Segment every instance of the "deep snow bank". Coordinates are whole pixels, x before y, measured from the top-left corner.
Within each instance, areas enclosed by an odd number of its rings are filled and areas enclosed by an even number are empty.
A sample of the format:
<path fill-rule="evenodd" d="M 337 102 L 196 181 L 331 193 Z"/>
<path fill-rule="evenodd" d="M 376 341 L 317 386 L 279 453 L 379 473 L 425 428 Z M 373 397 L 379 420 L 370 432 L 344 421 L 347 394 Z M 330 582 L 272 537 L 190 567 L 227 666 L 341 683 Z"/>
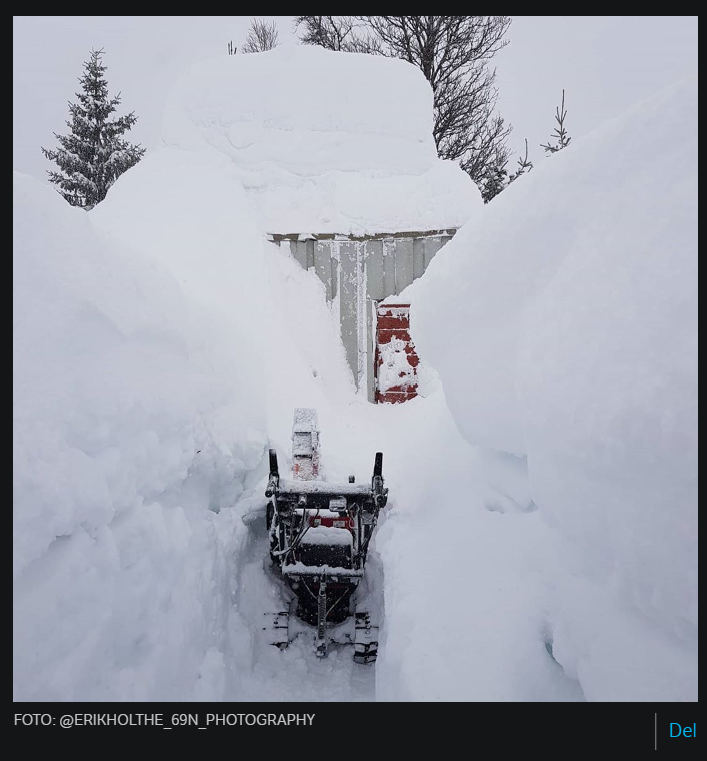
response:
<path fill-rule="evenodd" d="M 231 549 L 214 527 L 220 517 L 210 510 L 234 503 L 243 490 L 245 474 L 259 463 L 266 443 L 264 409 L 257 358 L 241 334 L 215 330 L 167 273 L 94 231 L 88 214 L 68 206 L 55 192 L 18 173 L 14 179 L 14 645 L 14 693 L 17 700 L 143 700 L 193 696 L 202 666 L 210 657 L 221 661 L 226 648 L 223 597 L 229 593 L 225 570 Z M 240 361 L 252 365 L 250 376 L 237 372 Z"/>
<path fill-rule="evenodd" d="M 164 116 L 163 141 L 168 146 L 193 151 L 209 147 L 213 152 L 229 158 L 257 211 L 262 228 L 269 232 L 323 232 L 356 233 L 458 227 L 483 205 L 479 193 L 469 177 L 454 162 L 438 160 L 432 134 L 432 92 L 422 73 L 410 64 L 396 59 L 329 51 L 316 46 L 282 46 L 264 53 L 218 58 L 195 65 L 172 90 Z"/>
<path fill-rule="evenodd" d="M 451 411 L 468 441 L 528 457 L 531 497 L 562 538 L 560 565 L 554 571 L 550 616 L 556 657 L 569 675 L 577 677 L 588 700 L 696 700 L 697 556 L 697 431 L 696 426 L 697 252 L 697 102 L 695 82 L 685 82 L 643 103 L 540 165 L 497 197 L 479 218 L 464 227 L 433 261 L 425 277 L 411 287 L 413 334 L 421 356 L 440 372 Z M 442 341 L 451 324 L 455 326 L 455 342 Z"/>
<path fill-rule="evenodd" d="M 259 392 L 252 395 L 252 405 L 263 403 L 269 436 L 282 450 L 288 450 L 294 406 L 326 407 L 349 399 L 355 390 L 345 359 L 336 319 L 325 301 L 324 286 L 313 273 L 302 270 L 295 260 L 267 241 L 264 230 L 258 228 L 245 192 L 230 161 L 213 153 L 162 148 L 153 152 L 116 182 L 109 197 L 91 212 L 93 223 L 147 258 L 159 262 L 180 284 L 183 290 L 209 314 L 219 332 L 240 334 L 258 358 L 255 368 L 248 354 L 234 357 L 240 377 L 253 376 L 247 383 L 259 386 Z"/>
<path fill-rule="evenodd" d="M 238 694 L 239 667 L 248 662 L 250 634 L 239 616 L 235 588 L 246 531 L 239 510 L 228 510 L 263 476 L 261 465 L 269 443 L 286 452 L 293 405 L 326 406 L 325 383 L 332 398 L 354 395 L 335 326 L 318 280 L 284 257 L 254 226 L 240 184 L 208 160 L 174 150 L 154 154 L 121 178 L 101 207 L 88 214 L 68 206 L 55 192 L 26 177 L 15 174 L 14 221 L 14 695 L 16 700 L 148 700 L 229 699 Z"/>

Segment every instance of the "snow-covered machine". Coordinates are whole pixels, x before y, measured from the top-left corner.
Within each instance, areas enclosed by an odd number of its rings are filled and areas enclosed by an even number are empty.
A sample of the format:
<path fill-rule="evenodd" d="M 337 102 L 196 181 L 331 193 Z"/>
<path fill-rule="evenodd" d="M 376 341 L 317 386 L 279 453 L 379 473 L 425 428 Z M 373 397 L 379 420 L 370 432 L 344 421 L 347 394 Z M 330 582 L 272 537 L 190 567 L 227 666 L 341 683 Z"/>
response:
<path fill-rule="evenodd" d="M 388 492 L 382 474 L 382 453 L 376 453 L 371 484 L 357 484 L 353 475 L 345 484 L 328 483 L 317 479 L 318 469 L 312 467 L 318 455 L 318 434 L 315 410 L 297 409 L 293 429 L 293 480 L 281 478 L 275 449 L 270 450 L 270 474 L 265 494 L 269 499 L 266 516 L 270 545 L 270 558 L 293 594 L 296 618 L 316 628 L 315 648 L 318 656 L 325 656 L 329 643 L 354 644 L 354 661 L 368 664 L 376 659 L 378 645 L 378 626 L 371 613 L 356 608 L 355 592 L 363 579 L 368 549 L 381 509 L 386 505 Z M 269 614 L 265 628 L 270 634 L 271 644 L 286 648 L 294 634 L 289 610 Z M 297 434 L 312 434 L 311 439 Z M 305 461 L 308 457 L 313 461 L 308 465 Z"/>

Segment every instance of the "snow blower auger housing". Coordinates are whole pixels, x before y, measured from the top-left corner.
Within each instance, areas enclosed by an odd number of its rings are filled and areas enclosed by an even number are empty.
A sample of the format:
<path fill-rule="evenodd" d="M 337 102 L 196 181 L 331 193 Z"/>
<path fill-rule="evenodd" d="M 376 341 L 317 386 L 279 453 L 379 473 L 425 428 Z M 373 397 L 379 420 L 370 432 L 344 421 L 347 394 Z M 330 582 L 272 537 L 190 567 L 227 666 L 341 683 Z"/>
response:
<path fill-rule="evenodd" d="M 270 448 L 270 473 L 265 496 L 269 498 L 267 513 L 271 560 L 296 597 L 296 617 L 316 628 L 315 648 L 318 656 L 326 655 L 328 643 L 354 644 L 354 661 L 368 664 L 376 659 L 378 644 L 378 627 L 372 623 L 370 612 L 355 610 L 353 596 L 363 577 L 368 549 L 378 518 L 379 511 L 386 505 L 388 492 L 382 474 L 382 453 L 376 453 L 371 484 L 356 484 L 352 475 L 347 484 L 333 484 L 318 480 L 284 480 L 280 476 L 276 451 Z M 271 642 L 284 649 L 290 640 L 289 612 L 270 614 Z"/>

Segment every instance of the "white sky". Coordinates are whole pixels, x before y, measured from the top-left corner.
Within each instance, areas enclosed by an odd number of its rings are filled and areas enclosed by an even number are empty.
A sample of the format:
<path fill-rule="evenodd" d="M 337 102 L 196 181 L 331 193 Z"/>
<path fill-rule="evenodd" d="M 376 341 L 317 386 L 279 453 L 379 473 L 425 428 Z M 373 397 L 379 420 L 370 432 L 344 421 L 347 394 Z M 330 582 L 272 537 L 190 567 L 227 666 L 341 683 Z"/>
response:
<path fill-rule="evenodd" d="M 150 149 L 159 140 L 164 93 L 182 68 L 201 58 L 227 54 L 227 42 L 243 43 L 251 16 L 93 16 L 21 17 L 13 18 L 13 168 L 44 180 L 51 165 L 42 155 L 39 146 L 56 147 L 52 132 L 66 133 L 67 103 L 79 87 L 77 80 L 90 49 L 104 47 L 110 93 L 122 92 L 124 112 L 134 110 L 139 120 L 127 138 Z M 536 162 L 544 156 L 539 144 L 552 136 L 555 109 L 565 87 L 568 133 L 577 138 L 640 100 L 697 69 L 697 16 L 516 16 L 509 31 L 510 43 L 496 58 L 499 113 L 515 127 L 508 144 L 515 153 L 523 150 L 525 136 L 529 142 L 529 157 Z M 292 32 L 292 17 L 264 17 L 277 20 L 283 44 L 297 44 Z"/>

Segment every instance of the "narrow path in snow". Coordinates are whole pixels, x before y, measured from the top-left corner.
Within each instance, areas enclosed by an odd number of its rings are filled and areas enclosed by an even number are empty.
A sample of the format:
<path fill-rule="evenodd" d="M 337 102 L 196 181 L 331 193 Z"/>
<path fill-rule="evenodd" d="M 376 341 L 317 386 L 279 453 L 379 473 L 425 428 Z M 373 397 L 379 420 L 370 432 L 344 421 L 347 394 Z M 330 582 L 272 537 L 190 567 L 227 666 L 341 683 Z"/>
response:
<path fill-rule="evenodd" d="M 326 658 L 317 658 L 314 652 L 314 629 L 294 620 L 291 628 L 299 633 L 287 649 L 281 651 L 269 643 L 262 628 L 267 613 L 287 610 L 291 594 L 270 564 L 263 499 L 263 510 L 249 514 L 246 519 L 248 535 L 240 569 L 240 580 L 236 595 L 239 610 L 253 634 L 252 669 L 241 676 L 238 700 L 259 701 L 375 701 L 375 664 L 362 665 L 353 663 L 353 647 L 332 645 Z M 371 556 L 367 565 L 367 576 L 372 580 L 359 590 L 358 597 L 360 603 L 373 602 L 376 597 L 373 593 L 382 590 L 382 565 L 377 557 Z"/>
<path fill-rule="evenodd" d="M 287 610 L 290 592 L 270 564 L 265 517 L 265 482 L 241 504 L 247 535 L 235 559 L 237 570 L 234 627 L 247 628 L 250 642 L 236 657 L 237 682 L 232 701 L 358 701 L 421 700 L 576 701 L 584 698 L 576 680 L 562 670 L 548 649 L 547 608 L 552 576 L 557 572 L 550 557 L 538 556 L 537 547 L 552 548 L 546 529 L 530 501 L 523 464 L 518 458 L 484 457 L 462 440 L 441 395 L 399 406 L 352 405 L 345 414 L 321 415 L 323 479 L 343 483 L 350 472 L 361 482 L 370 476 L 375 451 L 384 451 L 383 472 L 391 497 L 380 519 L 368 557 L 365 582 L 357 592 L 357 607 L 377 614 L 380 626 L 377 664 L 354 665 L 352 646 L 332 646 L 327 658 L 318 659 L 314 652 L 314 630 L 291 617 L 300 633 L 284 652 L 269 643 L 263 629 L 265 614 Z"/>

